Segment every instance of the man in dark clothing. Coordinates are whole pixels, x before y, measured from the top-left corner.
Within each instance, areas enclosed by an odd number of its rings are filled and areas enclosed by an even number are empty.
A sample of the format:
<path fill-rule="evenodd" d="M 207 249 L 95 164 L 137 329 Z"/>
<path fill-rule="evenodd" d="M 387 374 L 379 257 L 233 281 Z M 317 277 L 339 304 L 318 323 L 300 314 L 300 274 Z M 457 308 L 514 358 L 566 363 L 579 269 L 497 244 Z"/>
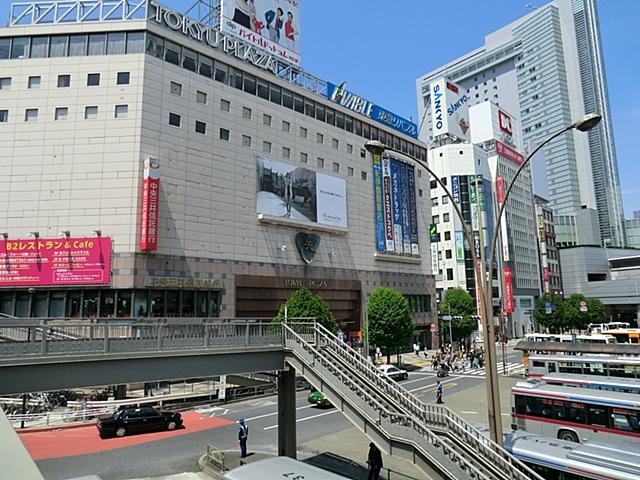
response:
<path fill-rule="evenodd" d="M 239 426 L 238 438 L 240 446 L 241 452 L 241 458 L 245 458 L 247 455 L 247 445 L 248 431 L 248 427 L 245 423 L 244 419 L 241 418 L 239 421 L 240 427 Z"/>
<path fill-rule="evenodd" d="M 370 450 L 369 448 L 368 458 L 367 462 L 369 467 L 369 471 L 368 480 L 378 480 L 380 472 L 383 466 L 383 464 L 381 452 L 373 442 L 369 444 Z"/>

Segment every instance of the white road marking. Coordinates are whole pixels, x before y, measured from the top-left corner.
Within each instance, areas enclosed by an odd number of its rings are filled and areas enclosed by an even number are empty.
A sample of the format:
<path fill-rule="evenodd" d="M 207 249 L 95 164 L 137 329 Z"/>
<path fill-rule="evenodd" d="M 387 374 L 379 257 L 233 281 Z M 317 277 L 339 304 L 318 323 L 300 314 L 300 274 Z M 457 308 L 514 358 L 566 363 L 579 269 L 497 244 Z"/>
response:
<path fill-rule="evenodd" d="M 245 421 L 255 420 L 268 417 L 271 416 L 277 415 L 278 411 L 270 413 L 261 415 L 253 417 L 246 418 Z M 316 405 L 307 405 L 305 406 L 297 407 L 296 410 L 300 410 L 313 407 Z"/>
<path fill-rule="evenodd" d="M 407 391 L 412 392 L 420 390 L 424 390 L 436 386 L 436 384 L 431 384 L 424 386 L 415 388 Z M 441 383 L 444 384 L 455 380 L 462 377 L 459 376 L 456 376 L 449 378 L 446 380 L 442 380 Z"/>
<path fill-rule="evenodd" d="M 296 420 L 296 423 L 298 423 L 309 420 L 313 419 L 327 415 L 336 413 L 340 412 L 337 410 L 333 410 L 331 411 L 304 418 Z M 278 425 L 273 425 L 271 426 L 266 427 L 262 430 L 269 430 L 273 429 L 278 428 Z"/>

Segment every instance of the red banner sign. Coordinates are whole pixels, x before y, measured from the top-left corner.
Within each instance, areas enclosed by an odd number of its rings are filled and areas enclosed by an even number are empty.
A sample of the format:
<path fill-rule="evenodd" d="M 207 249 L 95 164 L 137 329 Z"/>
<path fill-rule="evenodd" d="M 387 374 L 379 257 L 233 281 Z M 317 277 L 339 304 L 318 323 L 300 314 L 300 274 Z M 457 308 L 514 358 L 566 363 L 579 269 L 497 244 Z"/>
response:
<path fill-rule="evenodd" d="M 145 161 L 142 191 L 141 231 L 140 234 L 140 251 L 146 251 L 157 250 L 158 241 L 158 224 L 159 190 L 159 163 L 150 159 Z"/>
<path fill-rule="evenodd" d="M 58 238 L 23 240 L 8 240 L 0 241 L 0 287 L 17 287 L 59 285 L 109 285 L 110 279 L 111 237 L 84 237 L 82 238 Z"/>
<path fill-rule="evenodd" d="M 523 155 L 516 150 L 501 142 L 495 139 L 496 152 L 500 155 L 510 160 L 519 165 L 523 163 L 525 159 Z"/>
<path fill-rule="evenodd" d="M 501 176 L 497 176 L 496 182 L 497 188 L 497 199 L 499 204 L 502 204 L 504 201 L 504 186 L 503 177 Z"/>
<path fill-rule="evenodd" d="M 498 109 L 499 128 L 506 134 L 510 137 L 513 135 L 513 131 L 512 127 L 511 118 L 508 114 Z"/>
<path fill-rule="evenodd" d="M 513 313 L 514 309 L 513 289 L 512 282 L 512 273 L 510 267 L 504 267 L 504 277 L 505 293 L 504 291 L 505 299 L 505 310 L 509 313 Z"/>

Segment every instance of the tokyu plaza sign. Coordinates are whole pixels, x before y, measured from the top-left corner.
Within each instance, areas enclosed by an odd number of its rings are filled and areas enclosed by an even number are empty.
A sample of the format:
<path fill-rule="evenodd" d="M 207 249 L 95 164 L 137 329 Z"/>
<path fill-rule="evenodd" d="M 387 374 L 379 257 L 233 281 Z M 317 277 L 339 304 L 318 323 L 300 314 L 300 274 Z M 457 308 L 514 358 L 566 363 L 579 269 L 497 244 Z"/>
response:
<path fill-rule="evenodd" d="M 205 43 L 213 48 L 220 49 L 227 54 L 251 63 L 258 67 L 277 74 L 277 64 L 279 59 L 273 55 L 259 50 L 237 39 L 229 37 L 218 30 L 204 25 L 195 20 L 169 9 L 151 0 L 148 4 L 150 8 L 149 19 L 181 33 L 186 36 Z"/>

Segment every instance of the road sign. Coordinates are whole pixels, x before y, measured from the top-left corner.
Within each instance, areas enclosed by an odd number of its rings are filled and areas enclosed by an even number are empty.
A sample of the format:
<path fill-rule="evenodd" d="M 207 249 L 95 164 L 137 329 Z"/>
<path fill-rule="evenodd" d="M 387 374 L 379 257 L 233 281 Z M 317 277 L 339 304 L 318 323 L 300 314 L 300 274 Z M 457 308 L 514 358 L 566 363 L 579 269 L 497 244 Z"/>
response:
<path fill-rule="evenodd" d="M 434 323 L 433 322 L 430 326 L 430 330 L 431 332 L 435 332 L 437 328 L 436 324 Z"/>
<path fill-rule="evenodd" d="M 547 314 L 551 314 L 553 306 L 551 302 L 545 302 L 545 313 Z"/>
<path fill-rule="evenodd" d="M 580 301 L 580 311 L 583 312 L 587 312 L 588 310 L 587 306 L 587 302 L 583 300 L 584 301 Z"/>
<path fill-rule="evenodd" d="M 452 316 L 450 315 L 444 315 L 442 318 L 442 320 L 446 321 L 450 321 L 452 320 Z"/>

